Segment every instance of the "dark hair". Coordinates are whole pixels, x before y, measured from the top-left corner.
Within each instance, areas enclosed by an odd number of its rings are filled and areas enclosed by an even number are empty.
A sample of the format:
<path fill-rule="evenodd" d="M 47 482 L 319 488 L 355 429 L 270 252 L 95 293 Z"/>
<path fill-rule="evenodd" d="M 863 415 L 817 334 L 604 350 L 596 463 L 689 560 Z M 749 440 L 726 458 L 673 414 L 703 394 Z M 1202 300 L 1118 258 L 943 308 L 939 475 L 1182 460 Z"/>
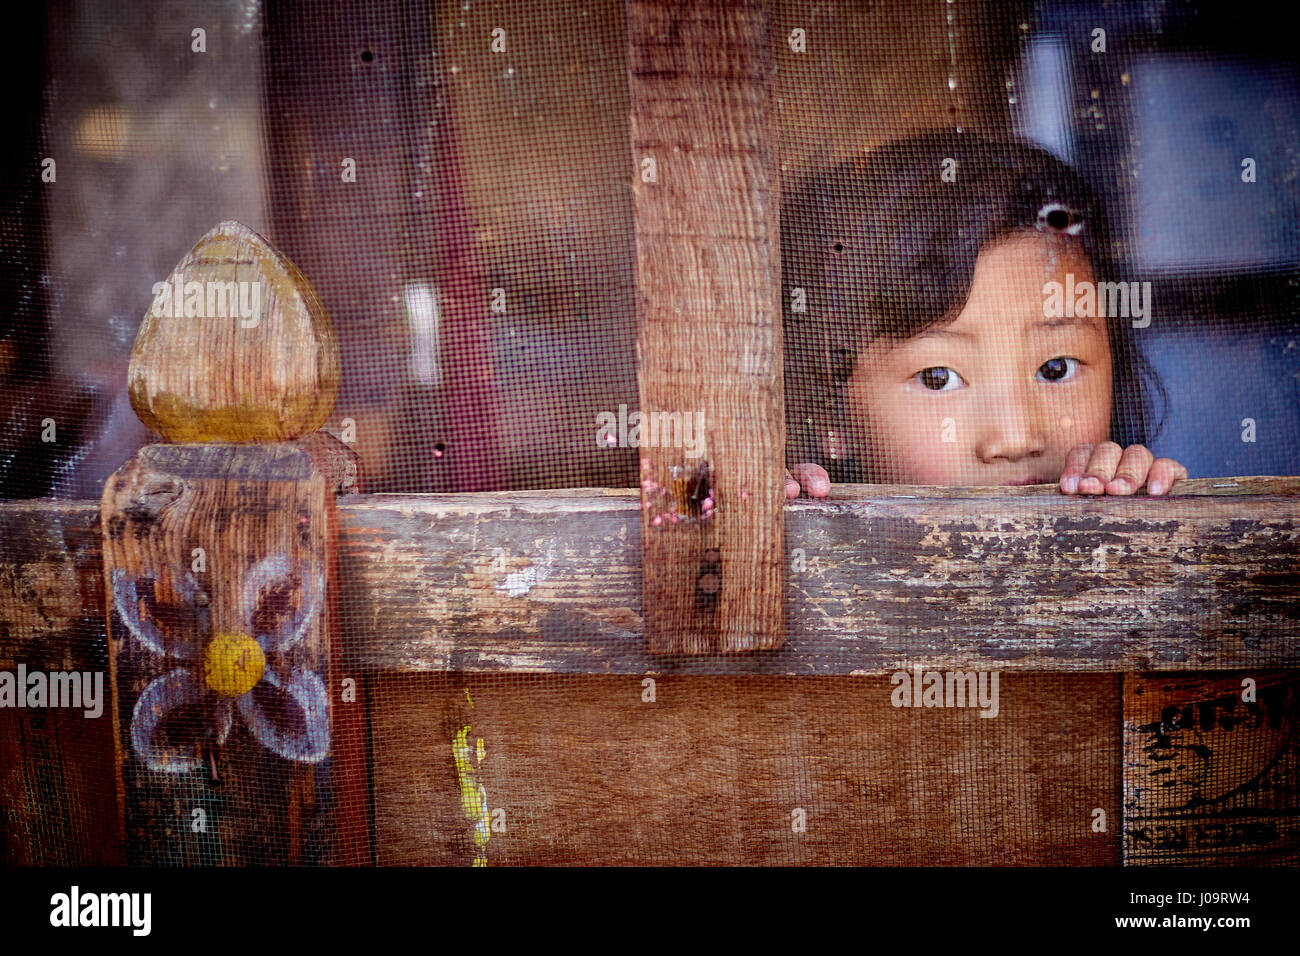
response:
<path fill-rule="evenodd" d="M 1100 199 L 1086 181 L 1058 159 L 1037 147 L 946 130 L 922 132 L 803 178 L 783 193 L 781 238 L 789 447 L 792 461 L 821 461 L 838 481 L 862 480 L 855 462 L 825 462 L 818 440 L 832 424 L 845 429 L 843 391 L 860 348 L 878 338 L 906 339 L 955 317 L 968 298 L 979 251 L 992 241 L 1021 230 L 1038 228 L 1063 232 L 1078 239 L 1093 265 L 1098 281 L 1114 275 L 1111 238 Z M 1128 322 L 1107 319 L 1113 370 L 1112 439 L 1122 445 L 1144 443 L 1159 430 L 1154 402 L 1167 403 L 1164 389 L 1133 339 Z M 799 314 L 790 309 L 794 289 L 805 291 L 807 311 Z"/>

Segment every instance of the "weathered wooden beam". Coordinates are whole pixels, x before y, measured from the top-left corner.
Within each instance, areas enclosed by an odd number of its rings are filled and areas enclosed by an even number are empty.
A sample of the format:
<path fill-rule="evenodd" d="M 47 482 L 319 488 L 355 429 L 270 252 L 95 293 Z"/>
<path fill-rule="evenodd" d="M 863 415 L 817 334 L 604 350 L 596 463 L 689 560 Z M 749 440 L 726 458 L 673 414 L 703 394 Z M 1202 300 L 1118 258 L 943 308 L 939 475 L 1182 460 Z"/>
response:
<path fill-rule="evenodd" d="M 836 485 L 828 501 L 801 500 L 787 506 L 787 645 L 774 654 L 703 659 L 651 656 L 644 647 L 640 587 L 639 499 L 634 491 L 600 489 L 431 496 L 354 496 L 339 502 L 339 609 L 345 666 L 364 670 L 595 673 L 878 674 L 909 666 L 1055 671 L 1207 670 L 1300 665 L 1300 478 L 1242 478 L 1181 481 L 1170 498 L 1069 499 L 1048 488 L 978 490 Z M 0 503 L 0 663 L 78 660 L 95 633 L 102 633 L 102 607 L 96 607 L 97 509 L 92 503 Z"/>
<path fill-rule="evenodd" d="M 627 6 L 628 72 L 638 295 L 641 468 L 644 631 L 652 654 L 692 654 L 778 648 L 782 645 L 784 423 L 779 244 L 779 192 L 771 0 L 717 0 L 688 4 L 659 0 L 630 0 Z"/>

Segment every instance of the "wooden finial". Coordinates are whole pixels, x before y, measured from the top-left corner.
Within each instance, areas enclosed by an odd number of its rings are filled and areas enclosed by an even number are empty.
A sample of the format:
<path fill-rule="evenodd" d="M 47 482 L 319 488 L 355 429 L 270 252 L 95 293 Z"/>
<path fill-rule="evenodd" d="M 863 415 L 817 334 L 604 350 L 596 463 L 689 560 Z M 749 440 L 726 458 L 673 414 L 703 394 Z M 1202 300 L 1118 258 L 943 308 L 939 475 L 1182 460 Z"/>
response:
<path fill-rule="evenodd" d="M 333 326 L 316 293 L 300 271 L 262 237 L 239 222 L 228 219 L 203 236 L 165 281 L 154 286 L 155 301 L 142 322 L 131 356 L 128 375 L 131 403 L 139 418 L 168 441 L 179 443 L 213 442 L 289 441 L 317 431 L 326 421 L 337 397 L 340 373 L 339 352 Z"/>

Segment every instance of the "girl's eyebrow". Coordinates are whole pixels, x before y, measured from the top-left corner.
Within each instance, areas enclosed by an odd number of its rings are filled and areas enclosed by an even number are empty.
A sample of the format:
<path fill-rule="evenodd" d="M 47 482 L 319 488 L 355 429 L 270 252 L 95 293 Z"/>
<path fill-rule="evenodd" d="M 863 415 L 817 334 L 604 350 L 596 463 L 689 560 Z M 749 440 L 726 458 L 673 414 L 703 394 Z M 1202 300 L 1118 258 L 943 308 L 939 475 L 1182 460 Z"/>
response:
<path fill-rule="evenodd" d="M 977 337 L 974 333 L 953 329 L 949 327 L 935 327 L 924 330 L 913 338 L 921 338 L 933 336 L 952 337 L 963 339 L 969 341 L 976 341 Z"/>
<path fill-rule="evenodd" d="M 1032 323 L 1033 328 L 1054 328 L 1080 326 L 1096 331 L 1100 328 L 1097 317 L 1089 316 L 1076 316 L 1070 317 L 1063 316 L 1059 317 L 1046 317 L 1039 319 Z"/>
<path fill-rule="evenodd" d="M 1075 316 L 1071 317 L 1046 317 L 1037 319 L 1030 324 L 1030 328 L 1042 328 L 1047 329 L 1080 327 L 1088 331 L 1099 332 L 1105 331 L 1103 323 L 1096 317 Z M 913 341 L 930 337 L 956 338 L 972 343 L 978 341 L 979 337 L 976 333 L 959 330 L 946 326 L 939 326 L 926 329 L 914 336 Z"/>

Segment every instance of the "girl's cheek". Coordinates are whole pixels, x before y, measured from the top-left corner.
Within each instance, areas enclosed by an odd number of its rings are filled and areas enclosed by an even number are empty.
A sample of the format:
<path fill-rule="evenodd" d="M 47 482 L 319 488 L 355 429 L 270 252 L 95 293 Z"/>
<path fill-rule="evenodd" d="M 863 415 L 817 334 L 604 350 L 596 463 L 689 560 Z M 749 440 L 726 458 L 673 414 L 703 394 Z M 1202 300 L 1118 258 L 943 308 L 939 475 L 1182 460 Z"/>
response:
<path fill-rule="evenodd" d="M 967 431 L 959 417 L 949 412 L 924 410 L 914 399 L 897 408 L 883 441 L 876 446 L 884 460 L 877 463 L 878 469 L 893 475 L 892 481 L 915 484 L 946 485 L 961 483 L 963 475 L 963 455 L 970 453 L 963 436 Z"/>
<path fill-rule="evenodd" d="M 1058 410 L 1055 431 L 1059 437 L 1058 442 L 1068 450 L 1080 444 L 1098 444 L 1109 439 L 1110 413 L 1108 395 L 1106 396 L 1088 396 L 1093 400 L 1082 402 L 1075 402 Z"/>
<path fill-rule="evenodd" d="M 1096 431 L 1085 417 L 1079 416 L 1077 412 L 1072 413 L 1068 412 L 1059 417 L 1057 424 L 1056 433 L 1057 439 L 1054 443 L 1066 452 L 1077 445 L 1082 444 L 1096 444 L 1099 439 L 1096 438 Z"/>
<path fill-rule="evenodd" d="M 914 463 L 913 475 L 908 479 L 909 483 L 926 485 L 949 486 L 967 484 L 964 471 L 959 462 L 953 460 L 951 451 L 943 450 L 921 461 Z"/>
<path fill-rule="evenodd" d="M 888 483 L 943 485 L 961 484 L 963 476 L 962 456 L 971 454 L 961 416 L 951 407 L 944 408 L 909 390 L 905 383 L 860 381 L 850 400 L 850 410 L 859 426 L 866 445 L 855 448 L 873 480 Z"/>

